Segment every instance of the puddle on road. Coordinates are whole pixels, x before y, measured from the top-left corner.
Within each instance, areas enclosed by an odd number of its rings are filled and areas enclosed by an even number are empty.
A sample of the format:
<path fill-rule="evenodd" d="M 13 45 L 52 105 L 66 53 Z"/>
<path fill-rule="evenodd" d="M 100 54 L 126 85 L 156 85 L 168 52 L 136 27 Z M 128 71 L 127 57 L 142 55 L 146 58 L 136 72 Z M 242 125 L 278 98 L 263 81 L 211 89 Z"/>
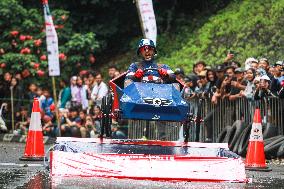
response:
<path fill-rule="evenodd" d="M 7 188 L 28 189 L 32 188 L 41 189 L 46 189 L 50 188 L 59 189 L 75 189 L 79 188 L 81 189 L 88 188 L 117 189 L 143 189 L 147 188 L 156 189 L 170 189 L 174 188 L 183 189 L 191 188 L 222 189 L 226 188 L 231 189 L 264 188 L 282 188 L 284 185 L 284 179 L 261 178 L 254 179 L 252 183 L 245 184 L 241 183 L 200 183 L 192 182 L 194 183 L 186 182 L 164 182 L 141 180 L 120 179 L 108 178 L 72 178 L 50 179 L 48 176 L 48 172 L 41 172 L 30 178 L 28 171 L 24 170 L 15 169 L 11 169 L 4 172 L 0 170 L 0 188 Z M 20 186 L 18 181 L 27 178 L 26 183 Z"/>

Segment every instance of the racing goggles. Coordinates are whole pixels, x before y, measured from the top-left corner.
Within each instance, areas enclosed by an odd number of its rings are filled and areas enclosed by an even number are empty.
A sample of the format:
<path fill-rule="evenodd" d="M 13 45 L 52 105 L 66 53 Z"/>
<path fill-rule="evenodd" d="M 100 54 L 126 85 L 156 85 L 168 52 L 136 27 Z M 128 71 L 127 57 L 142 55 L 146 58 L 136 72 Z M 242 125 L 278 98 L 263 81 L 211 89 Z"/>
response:
<path fill-rule="evenodd" d="M 141 53 L 142 52 L 149 50 L 147 51 L 154 50 L 154 47 L 147 45 L 145 46 L 143 46 L 139 49 Z"/>

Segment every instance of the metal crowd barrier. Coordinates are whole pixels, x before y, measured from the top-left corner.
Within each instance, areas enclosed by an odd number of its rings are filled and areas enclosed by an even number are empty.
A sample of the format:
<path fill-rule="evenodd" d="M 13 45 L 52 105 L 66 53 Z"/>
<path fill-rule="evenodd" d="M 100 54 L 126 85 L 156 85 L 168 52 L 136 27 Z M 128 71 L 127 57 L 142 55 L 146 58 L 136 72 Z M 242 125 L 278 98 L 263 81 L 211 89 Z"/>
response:
<path fill-rule="evenodd" d="M 253 116 L 255 107 L 259 107 L 261 110 L 263 122 L 269 122 L 274 125 L 278 127 L 278 134 L 284 134 L 284 99 L 273 98 L 269 98 L 265 100 L 253 101 L 249 101 L 245 98 L 241 98 L 233 101 L 229 101 L 228 99 L 220 100 L 217 105 L 212 104 L 209 99 L 203 99 L 200 104 L 197 99 L 190 102 L 193 108 L 193 113 L 196 114 L 197 108 L 201 108 L 201 118 L 205 121 L 200 124 L 200 141 L 204 142 L 207 137 L 206 130 L 212 133 L 212 139 L 215 143 L 219 134 L 225 127 L 233 124 L 237 120 L 244 120 L 247 124 L 252 123 Z M 182 124 L 178 122 L 165 122 L 151 121 L 150 124 L 149 135 L 148 139 L 167 140 L 179 140 L 179 131 Z M 146 121 L 140 120 L 129 120 L 128 138 L 137 139 L 142 138 L 145 132 L 146 125 Z M 190 141 L 194 141 L 196 137 L 196 130 L 194 122 L 190 128 Z M 204 128 L 208 127 L 209 129 Z"/>

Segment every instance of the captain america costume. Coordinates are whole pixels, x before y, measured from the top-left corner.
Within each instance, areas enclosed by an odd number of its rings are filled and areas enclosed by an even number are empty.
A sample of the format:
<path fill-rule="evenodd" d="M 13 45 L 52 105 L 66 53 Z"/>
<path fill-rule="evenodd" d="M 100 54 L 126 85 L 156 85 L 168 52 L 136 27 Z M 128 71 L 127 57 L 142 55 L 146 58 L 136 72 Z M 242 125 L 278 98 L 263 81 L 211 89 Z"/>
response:
<path fill-rule="evenodd" d="M 131 80 L 134 82 L 140 81 L 145 82 L 154 82 L 164 78 L 161 78 L 160 73 L 159 75 L 158 69 L 165 69 L 170 77 L 171 79 L 175 78 L 174 72 L 170 69 L 170 67 L 164 64 L 158 64 L 153 60 L 148 61 L 142 60 L 144 61 L 132 63 L 129 67 L 127 72 L 126 79 Z M 147 70 L 144 74 L 141 80 L 138 78 L 134 77 L 135 73 L 138 69 L 144 70 L 147 69 L 155 69 L 153 70 Z M 156 68 L 157 70 L 155 70 Z"/>

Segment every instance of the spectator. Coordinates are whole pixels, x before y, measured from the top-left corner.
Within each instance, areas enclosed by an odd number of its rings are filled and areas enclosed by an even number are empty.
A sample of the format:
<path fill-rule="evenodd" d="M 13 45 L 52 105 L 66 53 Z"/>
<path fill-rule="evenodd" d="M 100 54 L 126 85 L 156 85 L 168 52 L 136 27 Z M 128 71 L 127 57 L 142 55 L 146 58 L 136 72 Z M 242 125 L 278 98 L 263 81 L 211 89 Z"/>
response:
<path fill-rule="evenodd" d="M 199 75 L 199 73 L 205 70 L 206 64 L 204 61 L 199 61 L 195 63 L 194 67 L 196 75 Z"/>
<path fill-rule="evenodd" d="M 32 103 L 35 97 L 36 99 L 37 95 L 37 85 L 34 83 L 30 83 L 28 87 L 28 91 L 26 95 L 25 94 L 25 99 L 28 99 L 29 102 L 28 111 L 30 115 L 32 108 Z"/>
<path fill-rule="evenodd" d="M 258 87 L 257 86 L 256 91 L 254 97 L 255 100 L 258 100 L 269 97 L 278 97 L 270 91 L 271 80 L 270 79 L 267 75 L 264 75 L 260 77 L 260 83 Z"/>
<path fill-rule="evenodd" d="M 280 83 L 284 80 L 284 76 L 281 75 L 281 71 L 283 70 L 283 62 L 281 61 L 277 61 L 274 65 L 274 75 L 273 73 L 275 80 L 276 78 L 279 82 Z"/>
<path fill-rule="evenodd" d="M 100 132 L 101 127 L 101 123 L 100 121 L 102 116 L 101 114 L 101 110 L 100 106 L 97 105 L 93 107 L 92 115 L 93 113 L 92 119 L 93 121 L 95 126 L 95 130 L 96 132 Z"/>
<path fill-rule="evenodd" d="M 61 129 L 62 136 L 71 137 L 69 136 L 75 137 L 79 137 L 81 136 L 80 131 L 80 123 L 81 121 L 78 115 L 78 112 L 76 108 L 75 107 L 71 107 L 70 109 L 70 113 L 69 113 L 66 111 L 63 112 L 63 115 L 64 119 L 62 120 Z"/>
<path fill-rule="evenodd" d="M 234 76 L 234 68 L 230 66 L 225 69 L 224 79 L 218 79 L 216 85 L 217 89 L 213 96 L 212 97 L 211 101 L 213 104 L 217 104 L 218 98 L 222 98 L 223 99 L 229 96 L 231 91 L 231 83 L 232 79 Z M 218 78 L 218 73 L 217 76 Z M 220 85 L 221 82 L 221 87 Z"/>
<path fill-rule="evenodd" d="M 243 97 L 247 98 L 250 102 L 251 101 L 254 99 L 254 95 L 256 88 L 254 81 L 255 77 L 256 74 L 254 69 L 253 68 L 249 68 L 245 73 L 245 78 L 247 82 L 246 88 L 240 92 L 240 96 Z"/>
<path fill-rule="evenodd" d="M 194 82 L 192 77 L 185 77 L 184 81 L 185 83 L 184 88 L 183 88 L 181 93 L 183 98 L 189 103 L 191 99 L 193 99 L 195 96 L 195 92 L 194 92 L 196 85 L 194 85 Z"/>
<path fill-rule="evenodd" d="M 258 68 L 261 68 L 264 69 L 267 73 L 269 68 L 269 63 L 268 59 L 264 58 L 260 58 L 262 59 L 259 59 Z"/>
<path fill-rule="evenodd" d="M 114 122 L 111 126 L 111 128 L 112 134 L 111 134 L 113 139 L 126 139 L 126 135 L 125 134 L 121 129 L 117 123 L 115 125 Z"/>
<path fill-rule="evenodd" d="M 14 111 L 17 117 L 18 116 L 20 115 L 20 108 L 22 104 L 22 102 L 21 104 L 23 98 L 22 94 L 23 96 L 23 90 L 22 92 L 18 84 L 18 80 L 14 77 L 12 77 L 11 80 L 10 86 L 11 94 L 13 94 L 13 99 L 14 105 L 13 103 L 14 109 Z"/>
<path fill-rule="evenodd" d="M 206 85 L 208 92 L 207 90 L 209 97 L 210 99 L 216 91 L 217 87 L 216 86 L 217 79 L 218 79 L 215 71 L 211 69 L 208 69 L 206 73 L 207 87 Z"/>
<path fill-rule="evenodd" d="M 220 90 L 222 82 L 223 82 L 225 73 L 224 74 L 225 67 L 223 65 L 219 65 L 213 70 L 215 70 L 217 78 L 216 82 L 215 86 L 216 84 L 216 89 Z"/>
<path fill-rule="evenodd" d="M 213 104 L 217 104 L 217 99 L 221 97 L 221 91 L 220 91 L 222 83 L 224 79 L 224 65 L 220 64 L 222 65 L 217 65 L 215 69 L 217 79 L 215 84 L 216 88 L 214 91 L 213 95 L 211 99 L 211 101 Z"/>
<path fill-rule="evenodd" d="M 78 89 L 77 88 L 77 76 L 72 76 L 70 80 L 71 97 L 71 107 L 75 107 L 77 106 L 77 102 L 76 95 Z"/>
<path fill-rule="evenodd" d="M 176 74 L 176 79 L 182 81 L 180 82 L 184 82 L 184 76 L 185 76 L 184 72 L 182 68 L 176 68 L 174 72 L 175 76 Z"/>
<path fill-rule="evenodd" d="M 80 109 L 79 114 L 80 121 L 77 123 L 80 130 L 80 133 L 82 138 L 86 138 L 87 137 L 89 133 L 88 132 L 88 128 L 85 126 L 86 122 L 86 111 L 82 110 L 81 111 Z"/>
<path fill-rule="evenodd" d="M 49 107 L 52 105 L 54 105 L 54 101 L 50 94 L 50 91 L 46 88 L 44 89 L 43 90 L 43 96 L 45 97 L 43 101 L 42 99 L 41 103 L 40 101 L 42 109 L 44 113 L 44 115 L 46 115 L 50 117 L 51 118 L 53 118 L 54 114 L 53 116 L 52 109 Z"/>
<path fill-rule="evenodd" d="M 15 77 L 18 81 L 18 85 L 21 91 L 24 91 L 25 87 L 23 79 L 21 73 L 17 73 L 16 72 Z"/>
<path fill-rule="evenodd" d="M 240 93 L 240 92 L 246 88 L 246 84 L 247 84 L 245 79 L 244 78 L 244 69 L 240 68 L 237 68 L 234 70 L 235 76 L 232 80 L 231 83 L 231 89 L 229 97 L 229 100 L 237 100 L 235 99 L 240 98 L 242 97 Z"/>
<path fill-rule="evenodd" d="M 196 75 L 190 75 L 187 77 L 185 77 L 185 85 L 181 93 L 183 98 L 186 100 L 189 105 L 190 110 L 189 110 L 191 114 L 196 114 L 197 110 L 197 106 L 198 106 L 196 101 L 194 101 L 194 100 L 196 96 L 195 91 L 196 85 L 197 87 L 197 82 L 195 76 Z"/>
<path fill-rule="evenodd" d="M 225 69 L 225 73 L 224 77 L 225 76 L 220 89 L 221 94 L 222 98 L 224 98 L 229 97 L 231 90 L 231 82 L 234 77 L 234 68 L 230 66 Z"/>
<path fill-rule="evenodd" d="M 58 107 L 62 109 L 68 108 L 67 109 L 71 107 L 71 98 L 72 98 L 71 94 L 71 90 L 69 86 L 67 86 L 67 81 L 63 79 L 61 79 L 59 84 L 61 89 L 59 93 Z"/>
<path fill-rule="evenodd" d="M 270 65 L 268 60 L 265 58 L 261 58 L 259 61 L 259 68 L 261 68 L 265 70 L 266 71 L 266 75 L 270 78 L 270 91 L 274 94 L 276 94 L 280 89 L 280 84 L 278 80 L 274 78 L 274 76 L 270 73 L 269 72 L 269 65 Z"/>
<path fill-rule="evenodd" d="M 108 74 L 109 80 L 110 80 L 114 79 L 117 75 L 118 73 L 119 75 L 119 71 L 118 68 L 114 65 L 110 65 L 108 68 Z"/>
<path fill-rule="evenodd" d="M 55 121 L 56 123 L 55 116 L 53 117 L 47 116 L 49 115 L 44 115 L 42 119 L 42 126 L 43 134 L 46 136 L 54 137 L 58 136 L 56 134 L 55 123 L 54 125 Z"/>
<path fill-rule="evenodd" d="M 91 98 L 93 101 L 95 105 L 97 105 L 101 106 L 102 98 L 108 94 L 108 89 L 107 85 L 103 82 L 102 74 L 101 73 L 97 73 L 95 78 L 96 80 L 96 84 L 93 89 L 91 94 Z"/>
<path fill-rule="evenodd" d="M 95 127 L 94 124 L 92 117 L 89 113 L 87 116 L 86 114 L 86 120 L 85 127 L 90 134 L 90 137 L 93 138 L 97 138 L 98 136 L 98 132 L 97 132 Z"/>
<path fill-rule="evenodd" d="M 87 95 L 88 93 L 87 97 L 88 95 L 88 101 L 89 107 L 92 107 L 94 105 L 93 102 L 92 97 L 91 99 L 91 94 L 93 89 L 96 85 L 96 83 L 95 79 L 96 73 L 92 71 L 90 72 L 89 73 L 88 77 L 89 81 L 89 85 L 87 89 Z"/>
<path fill-rule="evenodd" d="M 75 99 L 73 99 L 74 101 L 74 106 L 78 108 L 83 108 L 81 109 L 86 110 L 88 107 L 87 90 L 87 88 L 84 84 L 83 86 L 83 81 L 81 77 L 79 76 L 78 75 L 76 82 L 76 87 L 73 88 L 73 92 Z"/>
<path fill-rule="evenodd" d="M 203 71 L 199 72 L 198 76 L 197 85 L 194 92 L 195 92 L 196 96 L 199 98 L 205 98 L 207 96 L 208 92 L 208 88 L 206 76 L 206 71 Z"/>
<path fill-rule="evenodd" d="M 241 64 L 240 63 L 236 61 L 232 61 L 232 63 L 231 61 L 229 66 L 231 66 L 235 68 L 236 70 L 236 68 L 240 68 L 241 66 Z"/>
<path fill-rule="evenodd" d="M 39 101 L 40 107 L 42 110 L 42 102 L 47 98 L 43 95 L 43 91 L 42 88 L 38 86 L 36 92 L 37 97 Z"/>
<path fill-rule="evenodd" d="M 29 127 L 30 119 L 28 112 L 28 111 L 23 105 L 20 109 L 20 115 L 15 117 L 16 124 L 15 125 L 15 130 L 17 131 L 16 134 L 22 135 L 26 135 L 28 131 Z"/>
<path fill-rule="evenodd" d="M 247 58 L 245 62 L 245 70 L 248 70 L 250 68 L 254 68 L 255 70 L 258 69 L 258 60 L 252 57 L 248 58 Z"/>
<path fill-rule="evenodd" d="M 2 81 L 1 88 L 1 95 L 0 95 L 2 102 L 9 102 L 10 100 L 10 95 L 11 97 L 10 90 L 10 85 L 12 77 L 12 74 L 8 72 L 5 72 L 4 75 L 4 80 Z"/>

